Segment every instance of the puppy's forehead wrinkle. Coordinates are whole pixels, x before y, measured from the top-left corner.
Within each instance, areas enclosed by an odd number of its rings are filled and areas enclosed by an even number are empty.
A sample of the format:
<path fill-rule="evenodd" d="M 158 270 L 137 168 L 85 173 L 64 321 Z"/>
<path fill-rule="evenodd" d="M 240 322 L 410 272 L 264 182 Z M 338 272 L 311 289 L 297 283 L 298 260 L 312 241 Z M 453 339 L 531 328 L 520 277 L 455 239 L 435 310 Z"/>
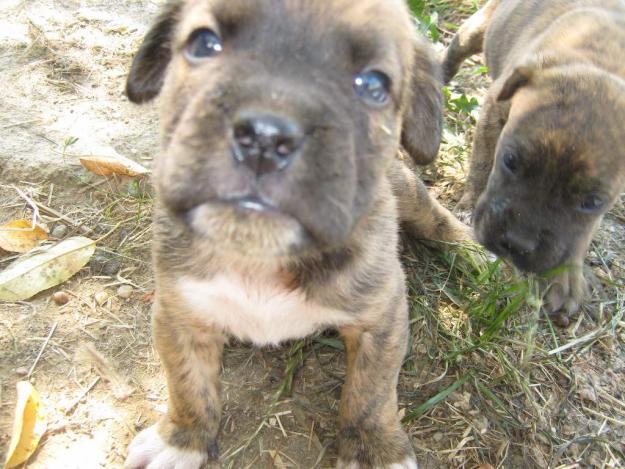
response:
<path fill-rule="evenodd" d="M 299 58 L 306 60 L 317 57 L 320 64 L 331 62 L 333 58 L 345 64 L 347 59 L 368 59 L 376 62 L 393 54 L 393 61 L 399 61 L 400 52 L 392 50 L 398 46 L 410 43 L 413 31 L 405 4 L 399 0 L 376 1 L 372 0 L 267 0 L 263 1 L 237 0 L 189 1 L 187 11 L 205 15 L 209 27 L 220 23 L 235 32 L 232 39 L 237 41 L 237 36 L 242 35 L 245 40 L 236 42 L 237 47 L 241 47 L 243 42 L 249 47 L 263 51 L 262 56 L 266 61 L 272 51 L 277 53 L 284 59 L 295 60 Z M 190 22 L 198 28 L 195 18 Z"/>

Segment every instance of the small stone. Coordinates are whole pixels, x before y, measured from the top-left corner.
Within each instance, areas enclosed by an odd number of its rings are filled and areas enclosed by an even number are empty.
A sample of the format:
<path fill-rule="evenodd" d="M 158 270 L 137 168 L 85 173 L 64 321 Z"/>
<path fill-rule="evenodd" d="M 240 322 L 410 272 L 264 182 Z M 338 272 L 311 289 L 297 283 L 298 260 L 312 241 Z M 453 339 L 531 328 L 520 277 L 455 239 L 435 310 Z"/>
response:
<path fill-rule="evenodd" d="M 580 398 L 583 400 L 591 402 L 597 402 L 597 395 L 595 390 L 592 386 L 588 385 L 584 385 L 578 392 Z"/>
<path fill-rule="evenodd" d="M 66 237 L 68 233 L 68 228 L 65 224 L 59 223 L 57 224 L 56 224 L 51 233 L 52 238 L 62 239 Z"/>
<path fill-rule="evenodd" d="M 117 291 L 117 295 L 121 298 L 123 299 L 127 299 L 131 297 L 132 295 L 134 290 L 132 286 L 128 285 L 121 285 L 118 289 Z"/>
<path fill-rule="evenodd" d="M 53 301 L 59 306 L 64 305 L 68 303 L 70 299 L 69 295 L 65 292 L 64 291 L 55 292 L 52 296 Z"/>
<path fill-rule="evenodd" d="M 565 328 L 569 326 L 570 322 L 570 319 L 567 313 L 560 313 L 554 318 L 554 322 L 557 326 L 561 328 Z"/>
<path fill-rule="evenodd" d="M 435 442 L 440 442 L 444 437 L 443 433 L 439 432 L 436 432 L 432 437 Z"/>
<path fill-rule="evenodd" d="M 95 275 L 99 275 L 114 276 L 118 273 L 121 268 L 121 262 L 117 259 L 112 258 L 102 253 L 97 253 L 91 260 L 89 264 L 92 272 Z"/>
<path fill-rule="evenodd" d="M 118 273 L 121 268 L 121 264 L 118 260 L 114 259 L 110 259 L 107 263 L 106 262 L 102 270 L 102 274 L 109 276 L 114 276 Z"/>
<path fill-rule="evenodd" d="M 95 294 L 95 300 L 98 305 L 101 306 L 105 304 L 109 298 L 109 294 L 105 291 L 101 291 Z"/>
<path fill-rule="evenodd" d="M 28 369 L 25 367 L 17 367 L 19 368 L 15 368 L 14 371 L 16 375 L 22 377 L 27 375 L 28 373 Z"/>

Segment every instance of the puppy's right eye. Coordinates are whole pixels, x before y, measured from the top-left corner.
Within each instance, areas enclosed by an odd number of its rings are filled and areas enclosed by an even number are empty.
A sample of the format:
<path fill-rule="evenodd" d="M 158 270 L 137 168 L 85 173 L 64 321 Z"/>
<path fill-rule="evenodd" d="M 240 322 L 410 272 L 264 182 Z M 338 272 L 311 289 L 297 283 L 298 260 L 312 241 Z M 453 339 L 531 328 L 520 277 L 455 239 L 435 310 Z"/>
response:
<path fill-rule="evenodd" d="M 511 173 L 516 173 L 518 169 L 519 165 L 519 158 L 517 154 L 511 151 L 505 151 L 502 157 L 502 162 L 505 168 Z"/>
<path fill-rule="evenodd" d="M 356 92 L 359 97 L 372 106 L 380 107 L 386 105 L 390 99 L 390 94 L 391 80 L 385 73 L 375 70 L 371 70 L 359 74 L 354 77 L 353 85 Z"/>
<path fill-rule="evenodd" d="M 189 61 L 196 61 L 213 57 L 222 52 L 223 46 L 220 39 L 215 32 L 206 28 L 202 28 L 194 31 L 189 38 L 189 39 L 185 48 L 185 55 Z"/>

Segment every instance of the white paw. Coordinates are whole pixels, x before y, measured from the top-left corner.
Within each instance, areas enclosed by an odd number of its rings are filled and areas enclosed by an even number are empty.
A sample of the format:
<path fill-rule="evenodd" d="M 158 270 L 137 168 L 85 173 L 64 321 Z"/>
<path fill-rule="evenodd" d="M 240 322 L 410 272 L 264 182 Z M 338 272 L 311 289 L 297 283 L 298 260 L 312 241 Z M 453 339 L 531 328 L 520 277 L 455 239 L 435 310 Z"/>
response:
<path fill-rule="evenodd" d="M 186 451 L 167 445 L 158 434 L 156 425 L 153 425 L 137 435 L 129 446 L 129 450 L 125 465 L 129 469 L 198 469 L 207 462 L 207 455 L 193 451 Z"/>
<path fill-rule="evenodd" d="M 381 467 L 376 467 L 376 469 L 418 469 L 418 466 L 416 462 L 412 457 L 408 457 L 403 462 L 395 463 L 387 466 Z M 361 469 L 361 465 L 357 461 L 353 461 L 348 463 L 339 460 L 337 464 L 337 469 Z"/>

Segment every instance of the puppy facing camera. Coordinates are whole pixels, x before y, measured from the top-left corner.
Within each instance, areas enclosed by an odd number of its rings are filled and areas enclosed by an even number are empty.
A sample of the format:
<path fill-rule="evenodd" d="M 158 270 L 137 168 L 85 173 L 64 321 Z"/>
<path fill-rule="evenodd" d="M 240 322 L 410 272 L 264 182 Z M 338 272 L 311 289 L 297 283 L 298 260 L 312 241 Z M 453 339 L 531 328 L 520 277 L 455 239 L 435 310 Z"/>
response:
<path fill-rule="evenodd" d="M 168 413 L 154 426 L 139 434 L 130 446 L 127 467 L 153 469 L 219 467 L 218 439 L 221 409 L 219 374 L 223 345 L 230 336 L 259 345 L 276 344 L 327 329 L 337 329 L 345 341 L 348 366 L 339 409 L 338 468 L 414 469 L 417 462 L 409 439 L 402 428 L 397 407 L 396 385 L 408 338 L 406 287 L 398 255 L 398 226 L 401 221 L 419 238 L 452 242 L 471 239 L 471 231 L 428 195 L 427 189 L 399 155 L 401 143 L 415 163 L 427 163 L 436 156 L 442 131 L 440 70 L 427 44 L 416 35 L 407 6 L 401 1 L 307 1 L 182 0 L 169 2 L 146 36 L 134 60 L 128 80 L 127 95 L 138 104 L 160 96 L 161 148 L 154 174 L 157 197 L 154 219 L 153 260 L 156 284 L 152 337 L 166 373 L 169 392 Z"/>

